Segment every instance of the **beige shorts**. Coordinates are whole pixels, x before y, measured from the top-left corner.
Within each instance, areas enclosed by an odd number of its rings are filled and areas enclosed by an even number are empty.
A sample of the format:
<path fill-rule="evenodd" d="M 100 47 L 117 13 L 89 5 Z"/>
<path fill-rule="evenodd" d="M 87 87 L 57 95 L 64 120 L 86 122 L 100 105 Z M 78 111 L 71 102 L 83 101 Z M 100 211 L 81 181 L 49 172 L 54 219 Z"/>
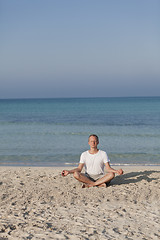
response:
<path fill-rule="evenodd" d="M 104 176 L 104 174 L 90 175 L 92 174 L 85 173 L 85 176 L 89 178 L 90 180 L 95 182 L 96 181 Z"/>

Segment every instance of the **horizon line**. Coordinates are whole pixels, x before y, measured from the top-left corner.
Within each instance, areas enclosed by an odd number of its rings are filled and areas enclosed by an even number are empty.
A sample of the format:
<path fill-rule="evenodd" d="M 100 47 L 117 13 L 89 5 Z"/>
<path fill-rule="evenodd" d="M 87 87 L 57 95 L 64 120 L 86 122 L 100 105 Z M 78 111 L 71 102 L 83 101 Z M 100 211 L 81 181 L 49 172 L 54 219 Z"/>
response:
<path fill-rule="evenodd" d="M 106 96 L 98 97 L 100 96 L 92 97 L 19 97 L 11 98 L 13 97 L 9 98 L 0 98 L 0 100 L 36 100 L 45 99 L 43 100 L 47 99 L 45 100 L 50 99 L 88 99 L 103 98 L 159 98 L 160 96 L 149 96 L 145 95 L 147 96 L 112 96 L 108 97 Z"/>

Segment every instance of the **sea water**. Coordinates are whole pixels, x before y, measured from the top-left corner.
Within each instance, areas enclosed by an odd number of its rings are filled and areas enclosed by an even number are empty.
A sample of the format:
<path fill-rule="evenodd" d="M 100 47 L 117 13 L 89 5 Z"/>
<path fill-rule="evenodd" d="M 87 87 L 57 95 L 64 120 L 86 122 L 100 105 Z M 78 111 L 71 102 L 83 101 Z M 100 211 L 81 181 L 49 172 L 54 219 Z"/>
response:
<path fill-rule="evenodd" d="M 112 165 L 121 165 L 125 164 L 134 165 L 140 164 L 145 165 L 160 165 L 160 97 L 133 97 L 128 98 L 82 98 L 50 99 L 18 99 L 0 100 L 0 165 L 25 166 L 54 166 L 75 165 L 79 162 L 80 154 L 89 148 L 88 143 L 88 136 L 91 134 L 96 134 L 100 137 L 99 149 L 106 151 L 110 159 Z"/>

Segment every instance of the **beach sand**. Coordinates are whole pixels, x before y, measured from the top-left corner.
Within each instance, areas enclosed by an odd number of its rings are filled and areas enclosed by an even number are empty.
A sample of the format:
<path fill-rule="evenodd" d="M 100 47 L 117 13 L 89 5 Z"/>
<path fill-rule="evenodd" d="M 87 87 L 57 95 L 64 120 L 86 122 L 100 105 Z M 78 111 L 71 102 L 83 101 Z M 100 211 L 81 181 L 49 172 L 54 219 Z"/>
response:
<path fill-rule="evenodd" d="M 98 239 L 102 240 L 105 239 L 129 239 L 142 240 L 160 239 L 160 206 L 159 202 L 160 196 L 160 167 L 137 166 L 129 167 L 122 167 L 125 171 L 124 175 L 116 177 L 108 188 L 81 188 L 81 184 L 76 181 L 72 175 L 65 177 L 61 176 L 61 168 L 13 167 L 0 167 L 0 240 L 13 239 L 38 239 L 36 240 L 47 239 L 83 239 L 87 240 Z"/>

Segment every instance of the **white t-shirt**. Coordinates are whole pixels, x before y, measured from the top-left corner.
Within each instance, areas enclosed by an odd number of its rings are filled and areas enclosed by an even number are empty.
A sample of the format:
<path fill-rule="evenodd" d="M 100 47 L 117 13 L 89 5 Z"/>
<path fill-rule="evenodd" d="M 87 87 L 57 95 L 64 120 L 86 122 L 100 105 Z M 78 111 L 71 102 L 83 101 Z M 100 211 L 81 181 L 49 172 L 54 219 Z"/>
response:
<path fill-rule="evenodd" d="M 86 151 L 82 153 L 80 159 L 80 163 L 83 163 L 85 167 L 85 172 L 92 175 L 103 174 L 104 172 L 104 164 L 110 161 L 108 157 L 106 152 L 101 150 L 100 150 L 95 154 L 90 154 L 89 151 Z"/>

